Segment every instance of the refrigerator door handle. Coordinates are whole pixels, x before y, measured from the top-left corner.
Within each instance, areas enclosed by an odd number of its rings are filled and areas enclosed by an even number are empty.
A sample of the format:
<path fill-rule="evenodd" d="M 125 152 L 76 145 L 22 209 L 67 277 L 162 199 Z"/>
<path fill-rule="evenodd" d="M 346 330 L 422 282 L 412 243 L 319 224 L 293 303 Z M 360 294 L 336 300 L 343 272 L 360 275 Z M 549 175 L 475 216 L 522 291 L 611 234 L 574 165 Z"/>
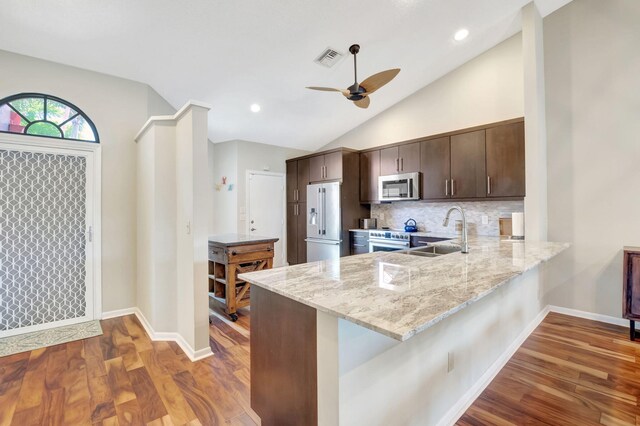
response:
<path fill-rule="evenodd" d="M 326 189 L 322 187 L 322 201 L 323 205 L 322 207 L 323 211 L 322 224 L 322 234 L 326 236 L 326 213 L 325 215 L 326 209 Z"/>
<path fill-rule="evenodd" d="M 322 235 L 323 212 L 322 199 L 322 188 L 318 188 L 317 201 L 317 205 L 318 215 L 317 219 L 318 235 Z"/>

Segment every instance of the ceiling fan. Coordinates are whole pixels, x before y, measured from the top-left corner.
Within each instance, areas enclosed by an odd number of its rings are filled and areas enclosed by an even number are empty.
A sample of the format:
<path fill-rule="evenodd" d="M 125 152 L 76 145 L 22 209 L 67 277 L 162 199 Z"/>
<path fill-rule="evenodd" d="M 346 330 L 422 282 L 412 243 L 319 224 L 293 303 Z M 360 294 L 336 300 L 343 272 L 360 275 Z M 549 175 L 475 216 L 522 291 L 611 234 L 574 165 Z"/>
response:
<path fill-rule="evenodd" d="M 353 54 L 354 62 L 354 84 L 345 89 L 340 89 L 325 87 L 305 87 L 309 89 L 323 91 L 333 91 L 342 93 L 347 99 L 353 101 L 355 105 L 361 108 L 367 108 L 370 103 L 369 95 L 373 93 L 389 82 L 400 72 L 400 68 L 395 68 L 380 72 L 369 77 L 360 83 L 358 83 L 357 72 L 357 63 L 356 56 L 361 48 L 358 44 L 353 44 L 349 49 L 349 53 Z"/>

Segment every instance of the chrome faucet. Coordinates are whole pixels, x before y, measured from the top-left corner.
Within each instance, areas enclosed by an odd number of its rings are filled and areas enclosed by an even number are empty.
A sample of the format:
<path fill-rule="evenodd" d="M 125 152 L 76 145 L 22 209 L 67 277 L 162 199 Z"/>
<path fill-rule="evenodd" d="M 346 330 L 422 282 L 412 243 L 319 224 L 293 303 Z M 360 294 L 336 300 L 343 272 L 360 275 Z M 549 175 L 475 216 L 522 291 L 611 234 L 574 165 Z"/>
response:
<path fill-rule="evenodd" d="M 449 219 L 451 212 L 455 210 L 459 211 L 462 217 L 462 232 L 461 253 L 468 253 L 469 248 L 468 246 L 467 229 L 466 218 L 464 212 L 462 208 L 458 206 L 454 206 L 449 209 L 443 222 L 443 227 L 448 227 Z"/>

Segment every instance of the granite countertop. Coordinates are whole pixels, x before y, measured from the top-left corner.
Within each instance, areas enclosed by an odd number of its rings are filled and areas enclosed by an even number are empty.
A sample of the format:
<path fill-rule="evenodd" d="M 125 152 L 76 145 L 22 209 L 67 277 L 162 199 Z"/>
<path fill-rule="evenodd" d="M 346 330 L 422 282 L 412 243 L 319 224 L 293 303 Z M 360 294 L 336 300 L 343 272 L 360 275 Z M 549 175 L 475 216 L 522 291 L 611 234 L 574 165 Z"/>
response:
<path fill-rule="evenodd" d="M 391 252 L 380 252 L 344 257 L 337 260 L 321 261 L 239 275 L 241 279 L 327 313 L 337 316 L 400 341 L 406 340 L 489 294 L 505 283 L 555 256 L 570 246 L 565 243 L 518 241 L 506 240 L 495 237 L 477 237 L 469 239 L 470 249 L 468 254 L 456 253 L 430 258 L 426 258 Z M 457 243 L 448 241 L 435 244 L 442 245 Z"/>
<path fill-rule="evenodd" d="M 209 237 L 208 241 L 217 245 L 226 246 L 234 246 L 250 244 L 262 243 L 271 242 L 275 242 L 279 240 L 279 238 L 260 236 L 243 234 L 233 233 L 223 234 L 214 235 Z"/>

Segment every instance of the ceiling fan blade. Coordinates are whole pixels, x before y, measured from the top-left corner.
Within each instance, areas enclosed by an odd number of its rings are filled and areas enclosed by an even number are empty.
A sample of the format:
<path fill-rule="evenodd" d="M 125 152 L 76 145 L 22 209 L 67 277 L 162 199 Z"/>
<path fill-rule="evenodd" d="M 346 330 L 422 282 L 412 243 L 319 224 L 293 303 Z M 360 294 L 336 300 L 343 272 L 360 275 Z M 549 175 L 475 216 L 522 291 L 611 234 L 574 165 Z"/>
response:
<path fill-rule="evenodd" d="M 305 88 L 313 90 L 324 91 L 339 92 L 343 94 L 345 96 L 349 96 L 350 94 L 348 90 L 340 89 L 325 87 L 307 87 Z"/>
<path fill-rule="evenodd" d="M 369 77 L 359 84 L 364 88 L 368 94 L 372 93 L 388 83 L 400 72 L 400 68 L 396 68 L 380 72 Z"/>
<path fill-rule="evenodd" d="M 360 108 L 367 109 L 370 103 L 370 101 L 369 97 L 366 97 L 366 96 L 361 99 L 357 101 L 354 101 L 354 104 Z"/>

